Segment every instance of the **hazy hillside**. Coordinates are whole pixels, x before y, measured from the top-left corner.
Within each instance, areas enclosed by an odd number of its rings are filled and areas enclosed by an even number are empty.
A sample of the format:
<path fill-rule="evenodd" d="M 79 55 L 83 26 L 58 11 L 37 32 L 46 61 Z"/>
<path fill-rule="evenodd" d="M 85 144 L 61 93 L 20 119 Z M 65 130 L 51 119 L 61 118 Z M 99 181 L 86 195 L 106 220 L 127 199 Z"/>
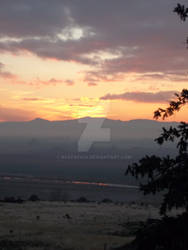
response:
<path fill-rule="evenodd" d="M 38 118 L 32 121 L 24 122 L 0 122 L 0 136 L 24 136 L 28 137 L 32 136 L 47 137 L 56 137 L 56 136 L 60 137 L 65 136 L 74 139 L 79 138 L 81 134 L 86 127 L 87 123 L 84 123 L 84 120 L 90 124 L 94 123 L 97 120 L 101 120 L 102 128 L 111 128 L 112 138 L 115 139 L 125 139 L 132 138 L 130 139 L 149 138 L 154 138 L 159 135 L 160 131 L 163 126 L 173 126 L 178 123 L 172 122 L 174 123 L 166 122 L 161 122 L 150 120 L 136 120 L 124 121 L 114 120 L 99 118 L 86 118 L 73 120 L 59 121 L 49 121 Z"/>
<path fill-rule="evenodd" d="M 133 120 L 125 122 L 99 118 L 86 118 L 81 120 L 58 121 L 51 122 L 46 120 L 38 119 L 26 122 L 4 122 L 0 123 L 0 173 L 6 173 L 23 174 L 47 176 L 61 176 L 67 179 L 74 179 L 96 181 L 101 181 L 119 183 L 125 181 L 124 173 L 127 165 L 138 160 L 146 154 L 161 154 L 159 155 L 169 154 L 173 155 L 176 151 L 171 144 L 165 145 L 162 147 L 156 144 L 154 140 L 160 133 L 163 126 L 168 127 L 177 123 L 166 123 L 149 120 Z M 95 128 L 99 121 L 103 128 L 108 128 L 111 136 L 110 140 L 105 142 L 96 140 L 92 145 L 89 152 L 79 153 L 78 148 L 78 142 L 86 128 L 87 123 L 82 123 L 86 120 L 91 128 L 91 134 L 89 133 L 86 138 L 82 138 L 84 144 L 91 138 L 100 138 L 100 136 L 94 133 L 100 132 L 100 127 Z M 127 178 L 126 182 L 131 182 Z"/>

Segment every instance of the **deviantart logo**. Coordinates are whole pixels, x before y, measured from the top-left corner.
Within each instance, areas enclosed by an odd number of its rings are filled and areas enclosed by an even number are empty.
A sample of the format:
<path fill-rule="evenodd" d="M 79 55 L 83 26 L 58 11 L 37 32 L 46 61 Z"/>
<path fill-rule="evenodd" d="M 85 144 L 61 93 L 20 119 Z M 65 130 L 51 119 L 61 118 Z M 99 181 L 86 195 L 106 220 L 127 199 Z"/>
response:
<path fill-rule="evenodd" d="M 111 129 L 109 128 L 103 128 L 103 124 L 105 120 L 105 118 L 98 118 L 92 119 L 94 118 L 85 117 L 87 118 L 83 118 L 79 119 L 79 123 L 84 123 L 87 125 L 86 126 L 78 142 L 78 151 L 81 152 L 88 152 L 92 146 L 94 142 L 109 142 L 111 139 Z M 109 108 L 109 103 L 98 102 L 97 106 L 98 105 L 103 108 L 104 116 L 108 116 L 107 115 Z"/>

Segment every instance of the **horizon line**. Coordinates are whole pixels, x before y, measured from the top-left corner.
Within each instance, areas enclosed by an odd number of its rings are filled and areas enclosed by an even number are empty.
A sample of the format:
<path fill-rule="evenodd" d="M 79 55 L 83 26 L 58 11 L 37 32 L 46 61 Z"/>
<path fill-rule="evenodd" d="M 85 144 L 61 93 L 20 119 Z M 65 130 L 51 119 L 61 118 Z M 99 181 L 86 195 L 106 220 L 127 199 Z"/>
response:
<path fill-rule="evenodd" d="M 182 121 L 172 121 L 162 120 L 157 120 L 153 118 L 154 119 L 142 118 L 138 118 L 126 120 L 116 119 L 105 117 L 96 117 L 84 116 L 86 117 L 68 119 L 62 120 L 50 120 L 38 117 L 34 118 L 30 120 L 16 120 L 4 121 L 0 121 L 0 123 L 14 123 L 29 122 L 38 121 L 55 122 L 63 122 L 79 120 L 84 119 L 101 119 L 115 121 L 123 122 L 138 121 L 151 121 L 155 122 L 170 123 L 178 123 Z"/>

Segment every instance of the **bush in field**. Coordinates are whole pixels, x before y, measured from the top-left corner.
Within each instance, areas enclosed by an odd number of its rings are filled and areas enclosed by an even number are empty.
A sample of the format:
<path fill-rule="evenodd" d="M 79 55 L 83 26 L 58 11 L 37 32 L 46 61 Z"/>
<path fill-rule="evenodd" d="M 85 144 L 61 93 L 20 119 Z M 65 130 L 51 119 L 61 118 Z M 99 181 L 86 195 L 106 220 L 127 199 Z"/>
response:
<path fill-rule="evenodd" d="M 77 202 L 83 203 L 82 202 L 84 203 L 85 202 L 90 202 L 86 199 L 88 198 L 83 197 L 79 197 L 81 198 L 77 199 Z"/>
<path fill-rule="evenodd" d="M 39 201 L 40 201 L 39 197 L 37 195 L 33 194 L 29 197 L 28 201 L 34 202 Z"/>

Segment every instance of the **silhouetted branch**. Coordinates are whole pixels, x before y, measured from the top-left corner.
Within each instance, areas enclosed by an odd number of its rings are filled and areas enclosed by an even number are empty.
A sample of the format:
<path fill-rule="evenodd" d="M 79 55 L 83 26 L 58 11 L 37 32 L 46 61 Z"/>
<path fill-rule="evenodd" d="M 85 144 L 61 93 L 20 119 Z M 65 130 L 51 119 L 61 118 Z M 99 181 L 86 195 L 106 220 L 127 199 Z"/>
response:
<path fill-rule="evenodd" d="M 160 117 L 162 117 L 162 119 L 164 119 L 168 117 L 173 115 L 174 113 L 175 112 L 180 110 L 182 106 L 184 106 L 187 102 L 188 104 L 188 89 L 183 89 L 181 93 L 179 94 L 175 93 L 176 99 L 178 100 L 174 101 L 170 101 L 169 107 L 168 107 L 165 109 L 160 108 L 154 112 L 154 118 L 157 119 Z"/>

